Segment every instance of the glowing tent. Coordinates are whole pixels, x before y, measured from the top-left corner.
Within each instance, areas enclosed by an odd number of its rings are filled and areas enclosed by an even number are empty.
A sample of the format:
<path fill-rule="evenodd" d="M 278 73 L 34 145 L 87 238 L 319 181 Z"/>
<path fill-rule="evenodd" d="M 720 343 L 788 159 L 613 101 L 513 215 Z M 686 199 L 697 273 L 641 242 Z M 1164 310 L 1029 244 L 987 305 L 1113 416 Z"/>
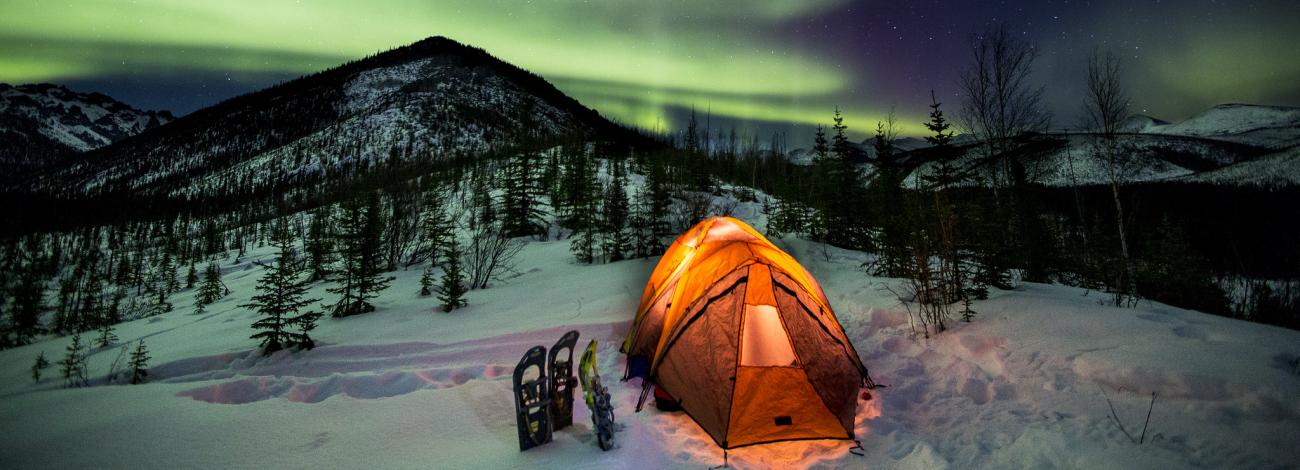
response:
<path fill-rule="evenodd" d="M 647 364 L 640 376 L 677 398 L 680 407 L 724 449 L 776 441 L 803 439 L 852 439 L 858 388 L 871 382 L 866 370 L 831 310 L 822 289 L 801 265 L 743 222 L 724 216 L 702 221 L 671 243 L 652 274 L 623 348 L 630 364 Z"/>

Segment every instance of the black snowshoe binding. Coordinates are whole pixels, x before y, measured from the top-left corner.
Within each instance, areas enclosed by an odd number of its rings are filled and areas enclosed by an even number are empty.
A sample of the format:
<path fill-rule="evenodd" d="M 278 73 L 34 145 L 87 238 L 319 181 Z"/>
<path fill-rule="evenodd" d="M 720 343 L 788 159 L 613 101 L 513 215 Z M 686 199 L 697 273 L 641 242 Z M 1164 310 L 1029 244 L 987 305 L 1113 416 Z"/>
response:
<path fill-rule="evenodd" d="M 513 375 L 513 382 L 519 442 L 521 452 L 549 442 L 552 438 L 552 429 L 548 381 L 546 366 L 547 353 L 545 346 L 535 346 L 525 354 L 515 369 Z M 530 378 L 525 381 L 526 373 Z M 528 373 L 535 368 L 536 372 Z"/>
<path fill-rule="evenodd" d="M 579 335 L 578 331 L 568 331 L 551 349 L 549 355 L 549 404 L 553 429 L 558 430 L 570 426 L 572 421 L 574 398 L 574 388 L 577 384 L 577 379 L 573 375 L 573 355 Z"/>
<path fill-rule="evenodd" d="M 614 425 L 614 418 L 613 409 L 608 390 L 601 382 L 597 367 L 596 360 L 597 341 L 593 338 L 581 356 L 578 371 L 583 390 L 585 401 L 590 411 L 594 431 L 601 449 L 607 451 L 613 447 Z"/>

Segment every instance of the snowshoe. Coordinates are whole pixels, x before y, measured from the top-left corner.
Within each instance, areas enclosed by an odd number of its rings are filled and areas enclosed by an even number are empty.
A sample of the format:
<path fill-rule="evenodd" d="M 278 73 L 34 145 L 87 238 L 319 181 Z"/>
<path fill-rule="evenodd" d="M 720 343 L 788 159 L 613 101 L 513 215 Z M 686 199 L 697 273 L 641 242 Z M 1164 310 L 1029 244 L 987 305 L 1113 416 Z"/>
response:
<path fill-rule="evenodd" d="M 579 334 L 576 330 L 565 333 L 562 337 L 551 349 L 549 355 L 549 403 L 553 428 L 557 430 L 565 428 L 572 424 L 574 388 L 577 384 L 577 379 L 573 375 L 573 356 Z"/>
<path fill-rule="evenodd" d="M 552 437 L 552 426 L 550 416 L 548 378 L 545 370 L 547 354 L 545 346 L 535 346 L 525 354 L 515 369 L 513 375 L 513 383 L 520 450 L 524 451 L 551 441 Z"/>
<path fill-rule="evenodd" d="M 608 450 L 613 447 L 614 424 L 613 408 L 608 390 L 601 382 L 597 367 L 596 360 L 597 341 L 592 339 L 580 359 L 578 374 L 583 388 L 584 399 L 589 409 L 593 424 L 593 430 L 597 436 L 598 444 L 602 450 Z"/>

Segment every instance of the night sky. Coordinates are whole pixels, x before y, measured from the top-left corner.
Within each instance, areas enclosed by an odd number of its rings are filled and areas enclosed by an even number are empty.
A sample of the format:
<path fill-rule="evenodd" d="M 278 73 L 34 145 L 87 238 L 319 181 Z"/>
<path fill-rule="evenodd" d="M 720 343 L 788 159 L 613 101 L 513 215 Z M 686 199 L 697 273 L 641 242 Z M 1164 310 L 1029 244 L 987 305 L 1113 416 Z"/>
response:
<path fill-rule="evenodd" d="M 1048 86 L 1046 99 L 1055 127 L 1072 127 L 1078 120 L 1087 55 L 1097 46 L 1122 55 L 1135 112 L 1176 121 L 1220 102 L 1300 105 L 1300 3 L 1295 0 L 1231 1 L 835 1 L 605 1 L 253 0 L 65 0 L 56 2 L 8 1 L 0 5 L 0 83 L 55 82 L 83 91 L 100 91 L 140 107 L 186 113 L 229 97 L 436 34 L 483 48 L 503 59 L 540 74 L 582 102 L 619 121 L 654 129 L 679 128 L 691 107 L 711 115 L 714 128 L 736 126 L 767 136 L 776 129 L 790 131 L 793 145 L 801 145 L 812 123 L 826 123 L 835 105 L 840 107 L 858 139 L 894 106 L 905 134 L 919 134 L 932 88 L 952 113 L 958 101 L 955 78 L 968 57 L 968 36 L 998 22 L 1034 41 L 1040 51 L 1035 80 Z"/>

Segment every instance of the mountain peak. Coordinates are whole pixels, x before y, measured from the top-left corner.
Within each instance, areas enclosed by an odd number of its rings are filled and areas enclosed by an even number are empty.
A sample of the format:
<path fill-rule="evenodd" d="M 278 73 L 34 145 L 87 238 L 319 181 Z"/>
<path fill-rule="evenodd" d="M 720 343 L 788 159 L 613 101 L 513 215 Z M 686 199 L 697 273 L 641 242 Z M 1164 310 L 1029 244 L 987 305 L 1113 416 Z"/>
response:
<path fill-rule="evenodd" d="M 1237 103 L 1227 103 L 1214 106 L 1175 124 L 1151 126 L 1146 132 L 1200 137 L 1209 137 L 1239 143 L 1277 149 L 1300 145 L 1300 108 L 1294 107 Z"/>
<path fill-rule="evenodd" d="M 95 92 L 85 93 L 74 91 L 62 85 L 47 83 L 13 85 L 0 83 L 0 164 L 5 165 L 6 175 L 17 175 L 29 169 L 45 166 L 66 156 L 95 149 L 121 140 L 173 120 L 172 114 L 165 111 L 149 111 L 137 109 L 104 94 Z"/>
<path fill-rule="evenodd" d="M 594 135 L 617 141 L 636 137 L 570 97 L 539 76 L 498 59 L 483 50 L 440 36 L 434 36 L 200 109 L 149 134 L 108 147 L 31 183 L 33 191 L 74 191 L 91 195 L 122 191 L 181 197 L 200 197 L 264 191 L 285 184 L 301 184 L 327 174 L 356 172 L 382 165 L 388 168 L 459 156 L 487 155 L 530 142 L 555 141 Z"/>

